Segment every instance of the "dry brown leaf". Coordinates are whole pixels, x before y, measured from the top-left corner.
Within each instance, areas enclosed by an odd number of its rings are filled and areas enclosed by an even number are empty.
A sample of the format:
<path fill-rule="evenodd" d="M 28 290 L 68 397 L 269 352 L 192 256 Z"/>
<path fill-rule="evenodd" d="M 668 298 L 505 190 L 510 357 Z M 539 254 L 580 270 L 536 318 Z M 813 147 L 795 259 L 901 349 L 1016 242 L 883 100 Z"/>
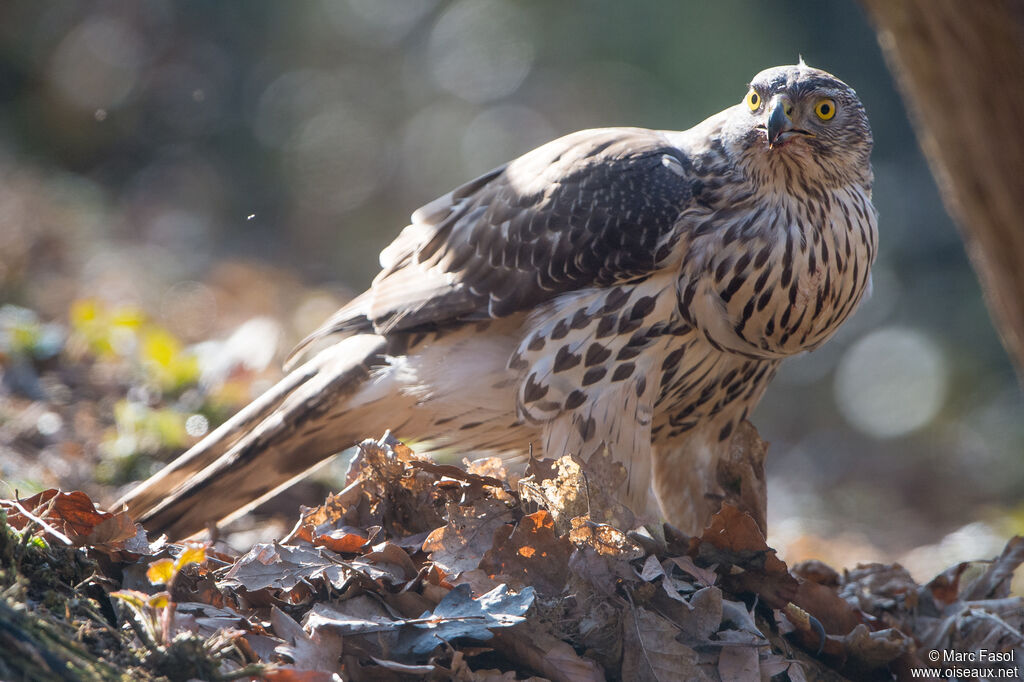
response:
<path fill-rule="evenodd" d="M 372 534 L 373 528 L 365 531 L 349 527 L 336 529 L 324 534 L 313 536 L 313 546 L 322 546 L 338 553 L 358 553 L 373 540 L 362 533 Z"/>
<path fill-rule="evenodd" d="M 510 660 L 520 662 L 531 670 L 554 682 L 599 682 L 606 679 L 602 668 L 593 660 L 579 656 L 573 648 L 543 629 L 530 624 L 519 626 L 495 633 L 494 647 Z"/>
<path fill-rule="evenodd" d="M 472 569 L 474 570 L 464 571 L 451 581 L 453 585 L 460 584 L 469 584 L 474 594 L 483 594 L 498 586 L 502 582 L 489 576 L 486 571 L 479 569 Z"/>
<path fill-rule="evenodd" d="M 369 655 L 386 657 L 388 652 L 392 650 L 398 638 L 399 621 L 395 619 L 379 601 L 367 595 L 360 595 L 350 599 L 329 603 L 318 603 L 306 614 L 303 623 L 313 636 L 326 636 L 327 631 L 343 639 L 345 646 L 345 655 L 357 649 Z"/>
<path fill-rule="evenodd" d="M 316 536 L 329 534 L 336 529 L 365 529 L 364 533 L 366 538 L 379 521 L 379 517 L 371 513 L 370 497 L 364 490 L 362 481 L 356 481 L 338 493 L 328 495 L 323 504 L 314 508 L 302 507 L 299 522 L 281 542 L 288 545 L 298 539 L 313 543 Z"/>
<path fill-rule="evenodd" d="M 1011 584 L 1015 571 L 1024 561 L 1024 536 L 1016 536 L 1009 541 L 1001 554 L 989 566 L 983 575 L 968 586 L 964 591 L 963 600 L 974 601 L 986 599 L 1000 599 L 1009 596 Z"/>
<path fill-rule="evenodd" d="M 545 509 L 522 518 L 516 526 L 506 525 L 498 528 L 495 534 L 492 548 L 486 552 L 478 566 L 493 578 L 519 585 L 529 585 L 535 588 L 542 597 L 558 597 L 562 592 L 567 581 L 569 555 L 572 551 L 572 545 L 566 538 L 555 536 L 553 518 Z"/>
<path fill-rule="evenodd" d="M 341 637 L 329 631 L 315 632 L 310 636 L 294 619 L 276 607 L 272 607 L 270 620 L 275 634 L 288 644 L 277 647 L 276 651 L 285 656 L 293 662 L 297 672 L 317 671 L 331 673 L 340 671 L 339 659 L 343 651 L 343 641 Z"/>
<path fill-rule="evenodd" d="M 552 514 L 558 534 L 562 535 L 569 531 L 571 518 L 589 514 L 590 505 L 582 465 L 571 456 L 567 455 L 557 460 L 544 459 L 544 460 L 531 459 L 527 468 L 527 475 L 519 481 L 520 494 L 523 500 L 533 502 L 548 510 Z"/>
<path fill-rule="evenodd" d="M 267 589 L 290 593 L 300 586 L 323 580 L 329 581 L 336 589 L 342 589 L 350 579 L 364 577 L 374 578 L 378 576 L 368 576 L 354 569 L 351 564 L 341 564 L 322 548 L 302 547 L 262 543 L 255 546 L 235 563 L 218 583 L 220 587 L 228 589 L 244 588 L 249 594 Z"/>
<path fill-rule="evenodd" d="M 718 672 L 722 682 L 747 682 L 760 679 L 759 651 L 756 646 L 723 646 L 719 652 L 718 667 Z"/>
<path fill-rule="evenodd" d="M 844 598 L 851 599 L 855 597 L 855 593 L 874 595 L 874 599 L 858 605 L 864 610 L 887 607 L 892 605 L 893 600 L 901 600 L 918 591 L 918 586 L 908 571 L 899 564 L 886 564 L 873 563 L 869 564 L 861 564 L 844 572 L 841 593 Z M 960 569 L 959 565 L 952 569 Z M 880 605 L 881 601 L 888 602 Z"/>
<path fill-rule="evenodd" d="M 694 643 L 704 643 L 710 639 L 712 635 L 718 631 L 722 623 L 723 615 L 723 599 L 721 590 L 716 587 L 706 587 L 693 594 L 689 601 L 689 610 L 678 612 L 684 615 L 677 622 L 687 640 Z"/>
<path fill-rule="evenodd" d="M 570 519 L 581 516 L 588 516 L 599 522 L 606 523 L 623 528 L 632 528 L 637 525 L 635 515 L 614 495 L 626 477 L 625 469 L 605 450 L 594 454 L 587 463 L 583 464 L 570 454 L 556 460 L 531 460 L 527 470 L 528 475 L 519 481 L 520 494 L 523 500 L 533 502 L 548 510 L 554 519 L 557 534 L 562 535 L 570 531 Z"/>
<path fill-rule="evenodd" d="M 570 541 L 579 547 L 587 546 L 602 556 L 612 557 L 625 561 L 629 561 L 643 557 L 644 553 L 643 549 L 629 538 L 624 532 L 610 525 L 593 521 L 588 517 L 574 517 L 571 522 L 571 529 L 569 536 Z"/>
<path fill-rule="evenodd" d="M 871 632 L 866 625 L 860 624 L 844 637 L 843 641 L 848 657 L 848 666 L 856 670 L 872 671 L 883 668 L 902 654 L 912 645 L 910 639 L 900 631 L 892 628 Z"/>
<path fill-rule="evenodd" d="M 827 633 L 837 635 L 844 635 L 850 632 L 858 625 L 864 621 L 862 613 L 853 607 L 845 600 L 839 597 L 834 589 L 809 581 L 801 581 L 793 598 L 792 602 L 815 617 L 822 625 Z"/>
<path fill-rule="evenodd" d="M 641 569 L 638 574 L 641 579 L 647 582 L 651 582 L 665 575 L 665 571 L 657 557 L 653 554 L 647 556 Z"/>
<path fill-rule="evenodd" d="M 416 618 L 427 611 L 432 611 L 444 595 L 442 594 L 436 600 L 414 591 L 405 590 L 395 593 L 385 593 L 380 595 L 384 603 L 393 610 L 393 612 L 405 618 Z"/>
<path fill-rule="evenodd" d="M 798 582 L 788 571 L 786 564 L 777 557 L 775 550 L 768 546 L 754 519 L 731 505 L 726 504 L 712 518 L 710 524 L 699 537 L 691 543 L 690 555 L 705 562 L 719 564 L 719 571 L 724 586 L 737 593 L 754 592 L 772 608 L 782 608 L 794 598 L 797 592 Z M 737 571 L 730 567 L 738 567 L 743 571 Z"/>
<path fill-rule="evenodd" d="M 622 679 L 627 680 L 664 682 L 670 680 L 686 680 L 696 682 L 709 679 L 698 664 L 698 657 L 696 651 L 674 639 L 679 630 L 666 619 L 641 607 L 631 609 L 622 623 L 623 657 L 621 672 Z"/>
<path fill-rule="evenodd" d="M 387 434 L 380 441 L 366 440 L 359 444 L 359 450 L 350 467 L 350 477 L 362 483 L 362 490 L 370 502 L 369 512 L 374 520 L 374 525 L 379 525 L 386 530 L 390 537 L 401 537 L 429 531 L 445 524 L 438 512 L 439 505 L 437 485 L 441 476 L 412 466 L 414 462 L 429 461 L 417 457 L 410 449 Z"/>
<path fill-rule="evenodd" d="M 669 564 L 670 563 L 691 576 L 696 579 L 699 584 L 703 586 L 709 586 L 714 585 L 717 581 L 717 573 L 711 568 L 702 568 L 697 566 L 689 556 L 683 556 L 679 557 L 672 557 L 668 559 L 662 564 L 667 573 Z"/>
<path fill-rule="evenodd" d="M 125 511 L 112 513 L 100 511 L 89 497 L 82 491 L 65 492 L 55 489 L 49 489 L 33 496 L 13 502 L 7 501 L 0 502 L 7 513 L 7 524 L 19 530 L 34 522 L 22 510 L 29 513 L 44 524 L 42 529 L 48 532 L 52 529 L 63 535 L 76 547 L 91 546 L 112 550 L 123 549 L 128 541 L 135 539 L 140 530 Z"/>
<path fill-rule="evenodd" d="M 431 560 L 439 566 L 447 573 L 451 574 L 476 569 L 484 555 L 493 545 L 495 532 L 513 518 L 510 509 L 504 503 L 491 499 L 482 499 L 469 506 L 449 504 L 447 510 L 448 523 L 432 531 L 423 544 L 423 551 L 429 553 Z"/>
<path fill-rule="evenodd" d="M 729 448 L 725 455 L 718 461 L 716 475 L 717 484 L 725 494 L 723 502 L 734 506 L 752 516 L 763 534 L 767 532 L 767 493 L 765 471 L 765 460 L 769 444 L 760 438 L 756 428 L 748 421 L 744 420 L 738 426 L 731 439 Z"/>
<path fill-rule="evenodd" d="M 510 476 L 506 466 L 505 460 L 499 457 L 485 457 L 474 460 L 463 459 L 463 465 L 468 473 L 480 476 L 494 478 L 503 482 L 507 486 L 514 490 L 518 482 L 518 476 Z"/>
<path fill-rule="evenodd" d="M 370 564 L 395 576 L 394 584 L 400 584 L 413 579 L 418 573 L 418 569 L 405 550 L 392 543 L 384 543 L 379 545 L 372 551 L 352 560 L 353 565 L 359 566 Z"/>
<path fill-rule="evenodd" d="M 415 460 L 410 462 L 411 467 L 431 473 L 438 478 L 448 478 L 465 484 L 463 504 L 470 502 L 484 495 L 484 489 L 489 487 L 503 490 L 504 486 L 502 481 L 494 477 L 472 474 L 461 468 L 453 465 L 439 464 L 431 460 Z"/>
<path fill-rule="evenodd" d="M 631 529 L 639 525 L 637 518 L 618 496 L 618 492 L 624 490 L 628 474 L 623 463 L 615 459 L 615 454 L 604 448 L 590 456 L 585 465 L 584 470 L 589 514 L 593 520 L 624 528 Z"/>

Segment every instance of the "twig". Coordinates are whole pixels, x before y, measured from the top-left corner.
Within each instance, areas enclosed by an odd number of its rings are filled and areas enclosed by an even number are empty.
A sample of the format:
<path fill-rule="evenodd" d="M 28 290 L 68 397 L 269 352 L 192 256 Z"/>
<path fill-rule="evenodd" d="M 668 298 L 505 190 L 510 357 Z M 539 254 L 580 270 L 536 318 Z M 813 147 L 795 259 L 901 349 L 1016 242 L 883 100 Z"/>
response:
<path fill-rule="evenodd" d="M 45 522 L 42 518 L 38 517 L 29 511 L 16 500 L 9 501 L 20 513 L 65 544 L 69 546 L 73 546 L 73 542 L 65 535 Z"/>

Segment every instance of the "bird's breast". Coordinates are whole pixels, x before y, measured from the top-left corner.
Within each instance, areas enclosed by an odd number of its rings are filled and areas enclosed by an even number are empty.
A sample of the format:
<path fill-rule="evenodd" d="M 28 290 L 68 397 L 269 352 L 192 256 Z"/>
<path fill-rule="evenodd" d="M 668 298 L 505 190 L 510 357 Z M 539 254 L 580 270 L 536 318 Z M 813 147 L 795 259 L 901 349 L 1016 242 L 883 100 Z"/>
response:
<path fill-rule="evenodd" d="M 694 241 L 690 257 L 683 263 L 679 285 L 681 307 L 707 335 L 710 342 L 730 351 L 759 358 L 782 358 L 815 348 L 826 341 L 851 314 L 867 290 L 877 242 L 876 215 L 866 191 L 858 187 L 847 187 L 801 195 L 754 197 L 745 205 L 725 214 L 725 218 Z"/>

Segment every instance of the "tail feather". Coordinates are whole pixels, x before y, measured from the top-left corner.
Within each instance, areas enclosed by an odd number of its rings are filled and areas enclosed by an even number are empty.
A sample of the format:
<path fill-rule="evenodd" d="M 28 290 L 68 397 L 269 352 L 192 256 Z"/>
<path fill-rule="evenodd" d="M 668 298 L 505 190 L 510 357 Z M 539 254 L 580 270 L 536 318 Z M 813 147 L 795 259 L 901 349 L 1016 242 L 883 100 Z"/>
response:
<path fill-rule="evenodd" d="M 290 373 L 267 392 L 155 476 L 134 489 L 120 501 L 150 532 L 164 532 L 175 538 L 185 537 L 204 529 L 208 523 L 237 516 L 295 482 L 316 465 L 377 431 L 367 420 L 369 406 L 349 405 L 350 398 L 369 380 L 373 367 L 382 365 L 387 341 L 378 335 L 366 334 L 351 337 L 330 347 Z"/>

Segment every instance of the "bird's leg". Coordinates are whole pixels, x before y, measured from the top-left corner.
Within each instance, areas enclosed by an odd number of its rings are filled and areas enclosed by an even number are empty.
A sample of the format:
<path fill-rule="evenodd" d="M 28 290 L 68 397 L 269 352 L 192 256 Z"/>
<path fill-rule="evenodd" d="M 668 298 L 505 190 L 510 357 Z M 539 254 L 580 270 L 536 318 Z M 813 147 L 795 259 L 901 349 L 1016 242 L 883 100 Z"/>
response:
<path fill-rule="evenodd" d="M 700 432 L 691 432 L 687 437 L 674 443 L 656 445 L 653 451 L 653 487 L 664 519 L 687 534 L 698 535 L 706 526 L 711 516 L 720 509 L 725 494 L 717 479 L 717 465 L 719 460 L 718 443 L 713 443 Z"/>

